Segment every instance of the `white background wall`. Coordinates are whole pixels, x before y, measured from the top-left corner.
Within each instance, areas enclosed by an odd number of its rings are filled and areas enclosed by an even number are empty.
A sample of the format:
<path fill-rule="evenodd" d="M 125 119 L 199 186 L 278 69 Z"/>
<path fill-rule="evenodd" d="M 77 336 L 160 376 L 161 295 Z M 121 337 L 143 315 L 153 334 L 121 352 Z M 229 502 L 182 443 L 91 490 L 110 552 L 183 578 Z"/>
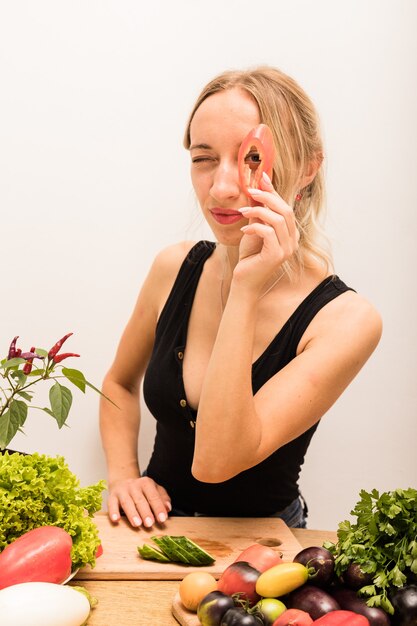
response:
<path fill-rule="evenodd" d="M 0 0 L 0 353 L 4 356 L 13 335 L 21 335 L 19 344 L 27 350 L 32 344 L 47 348 L 65 332 L 75 332 L 65 347 L 83 356 L 71 364 L 82 370 L 90 381 L 100 386 L 153 255 L 170 242 L 210 236 L 201 221 L 190 185 L 187 154 L 181 146 L 186 117 L 200 88 L 220 70 L 264 64 L 275 65 L 294 76 L 310 94 L 319 109 L 325 134 L 328 189 L 328 230 L 333 240 L 337 274 L 376 304 L 384 320 L 384 338 L 363 371 L 319 425 L 303 469 L 301 485 L 310 507 L 309 527 L 333 528 L 349 515 L 361 488 L 387 490 L 417 484 L 416 288 L 417 176 L 416 2 L 412 0 L 352 0 L 343 3 L 332 0 L 265 0 L 261 3 L 245 0 L 154 0 L 148 3 L 131 0 Z M 98 431 L 98 399 L 94 393 L 75 392 L 68 428 L 59 431 L 51 418 L 39 411 L 31 412 L 24 435 L 18 435 L 12 444 L 21 450 L 63 454 L 84 485 L 106 476 Z M 140 446 L 144 463 L 150 453 L 154 425 L 146 410 Z"/>

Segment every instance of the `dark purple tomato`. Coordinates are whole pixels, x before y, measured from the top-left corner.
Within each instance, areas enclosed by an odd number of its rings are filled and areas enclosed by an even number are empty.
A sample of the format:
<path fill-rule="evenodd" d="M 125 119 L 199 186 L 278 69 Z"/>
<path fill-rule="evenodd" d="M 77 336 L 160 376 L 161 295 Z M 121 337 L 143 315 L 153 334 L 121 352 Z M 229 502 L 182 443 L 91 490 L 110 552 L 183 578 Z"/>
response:
<path fill-rule="evenodd" d="M 347 569 L 343 572 L 342 577 L 343 583 L 347 586 L 352 589 L 357 590 L 366 585 L 372 584 L 371 583 L 374 575 L 367 573 L 363 571 L 358 563 L 350 563 Z"/>
<path fill-rule="evenodd" d="M 335 588 L 331 593 L 338 603 L 342 610 L 347 610 L 362 615 L 368 619 L 370 626 L 390 626 L 391 622 L 387 613 L 382 609 L 375 607 L 370 607 L 367 605 L 365 600 L 357 595 L 356 591 L 346 588 Z"/>
<path fill-rule="evenodd" d="M 262 626 L 264 623 L 262 619 L 259 615 L 253 614 L 249 614 L 245 609 L 241 608 L 232 608 L 227 611 L 223 617 L 221 622 L 221 626 Z"/>
<path fill-rule="evenodd" d="M 306 612 L 311 616 L 314 621 L 331 611 L 337 610 L 341 609 L 338 603 L 330 594 L 318 587 L 307 584 L 290 593 L 287 603 L 288 608 L 296 608 Z"/>
<path fill-rule="evenodd" d="M 417 626 L 417 585 L 411 584 L 397 589 L 390 594 L 390 599 L 394 608 L 394 614 L 392 618 L 392 624 L 395 626 Z"/>
<path fill-rule="evenodd" d="M 223 617 L 227 611 L 235 606 L 233 598 L 220 591 L 214 591 L 207 594 L 201 601 L 197 610 L 197 615 L 202 626 L 220 626 Z"/>
<path fill-rule="evenodd" d="M 331 552 L 323 547 L 310 547 L 302 550 L 294 557 L 293 561 L 300 563 L 307 567 L 309 572 L 309 582 L 317 586 L 323 586 L 329 583 L 333 577 L 335 561 Z"/>

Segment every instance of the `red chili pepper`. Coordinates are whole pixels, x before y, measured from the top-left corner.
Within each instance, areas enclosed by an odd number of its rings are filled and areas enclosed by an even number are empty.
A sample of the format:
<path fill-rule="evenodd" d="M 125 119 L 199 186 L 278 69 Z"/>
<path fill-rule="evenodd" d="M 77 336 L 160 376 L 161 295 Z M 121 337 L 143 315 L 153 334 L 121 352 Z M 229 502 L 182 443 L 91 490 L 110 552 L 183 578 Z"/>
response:
<path fill-rule="evenodd" d="M 23 367 L 23 373 L 26 375 L 30 374 L 30 373 L 32 369 L 33 359 L 37 356 L 35 352 L 35 347 L 32 347 L 29 354 L 34 355 L 30 357 L 29 357 Z M 21 358 L 27 358 L 25 357 L 21 356 L 23 357 Z"/>
<path fill-rule="evenodd" d="M 53 357 L 53 362 L 56 364 L 60 363 L 63 360 L 69 357 L 77 357 L 81 356 L 79 354 L 69 353 L 62 353 Z"/>
<path fill-rule="evenodd" d="M 47 356 L 52 360 L 59 351 L 63 344 L 73 333 L 68 333 L 58 341 L 56 343 L 49 351 Z"/>
<path fill-rule="evenodd" d="M 8 356 L 7 360 L 9 360 L 15 357 L 16 355 L 16 342 L 18 338 L 18 336 L 16 336 L 12 341 L 9 348 Z"/>
<path fill-rule="evenodd" d="M 275 154 L 275 149 L 273 136 L 269 127 L 264 124 L 260 124 L 249 132 L 241 144 L 238 155 L 238 164 L 240 183 L 243 190 L 248 197 L 251 205 L 258 204 L 251 197 L 247 187 L 258 188 L 263 172 L 266 172 L 271 179 Z"/>

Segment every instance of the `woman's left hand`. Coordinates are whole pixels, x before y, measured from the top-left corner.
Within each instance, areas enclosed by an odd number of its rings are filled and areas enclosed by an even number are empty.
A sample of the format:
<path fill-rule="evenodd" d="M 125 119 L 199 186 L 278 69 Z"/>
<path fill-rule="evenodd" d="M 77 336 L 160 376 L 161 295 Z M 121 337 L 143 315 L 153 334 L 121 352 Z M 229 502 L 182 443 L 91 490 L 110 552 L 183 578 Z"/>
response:
<path fill-rule="evenodd" d="M 261 181 L 261 189 L 251 190 L 253 199 L 257 202 L 261 202 L 263 206 L 245 207 L 240 210 L 244 216 L 249 219 L 249 224 L 241 229 L 244 233 L 239 248 L 239 262 L 234 271 L 234 276 L 240 280 L 245 279 L 249 280 L 254 287 L 262 288 L 270 276 L 298 250 L 299 234 L 293 210 L 274 189 L 268 176 L 264 175 Z"/>

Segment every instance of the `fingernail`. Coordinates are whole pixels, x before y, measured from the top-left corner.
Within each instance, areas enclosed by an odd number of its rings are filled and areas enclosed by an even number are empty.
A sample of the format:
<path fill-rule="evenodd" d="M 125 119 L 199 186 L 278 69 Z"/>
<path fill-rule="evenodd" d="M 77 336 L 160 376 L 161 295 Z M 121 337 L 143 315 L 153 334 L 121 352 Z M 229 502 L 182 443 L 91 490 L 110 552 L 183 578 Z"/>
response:
<path fill-rule="evenodd" d="M 271 184 L 271 180 L 267 173 L 265 171 L 262 173 L 262 177 L 266 183 Z"/>
<path fill-rule="evenodd" d="M 139 526 L 141 525 L 141 519 L 137 516 L 133 518 L 134 525 Z"/>
<path fill-rule="evenodd" d="M 161 512 L 158 516 L 158 521 L 162 523 L 166 521 L 167 517 L 165 513 Z"/>
<path fill-rule="evenodd" d="M 237 210 L 242 213 L 245 213 L 251 210 L 251 207 L 243 207 Z"/>
<path fill-rule="evenodd" d="M 170 502 L 166 502 L 165 505 L 168 511 L 171 511 L 172 509 L 171 503 Z"/>
<path fill-rule="evenodd" d="M 241 228 L 240 230 L 244 232 L 249 228 L 249 225 L 248 225 L 241 227 Z"/>
<path fill-rule="evenodd" d="M 119 517 L 117 514 L 112 514 L 111 516 L 111 520 L 115 522 L 116 521 L 118 521 Z"/>
<path fill-rule="evenodd" d="M 151 526 L 152 526 L 153 522 L 152 518 L 150 517 L 146 517 L 144 521 L 144 525 L 148 527 Z"/>
<path fill-rule="evenodd" d="M 248 188 L 248 193 L 249 191 L 250 195 L 257 195 L 262 193 L 262 190 L 261 190 L 254 188 Z"/>

